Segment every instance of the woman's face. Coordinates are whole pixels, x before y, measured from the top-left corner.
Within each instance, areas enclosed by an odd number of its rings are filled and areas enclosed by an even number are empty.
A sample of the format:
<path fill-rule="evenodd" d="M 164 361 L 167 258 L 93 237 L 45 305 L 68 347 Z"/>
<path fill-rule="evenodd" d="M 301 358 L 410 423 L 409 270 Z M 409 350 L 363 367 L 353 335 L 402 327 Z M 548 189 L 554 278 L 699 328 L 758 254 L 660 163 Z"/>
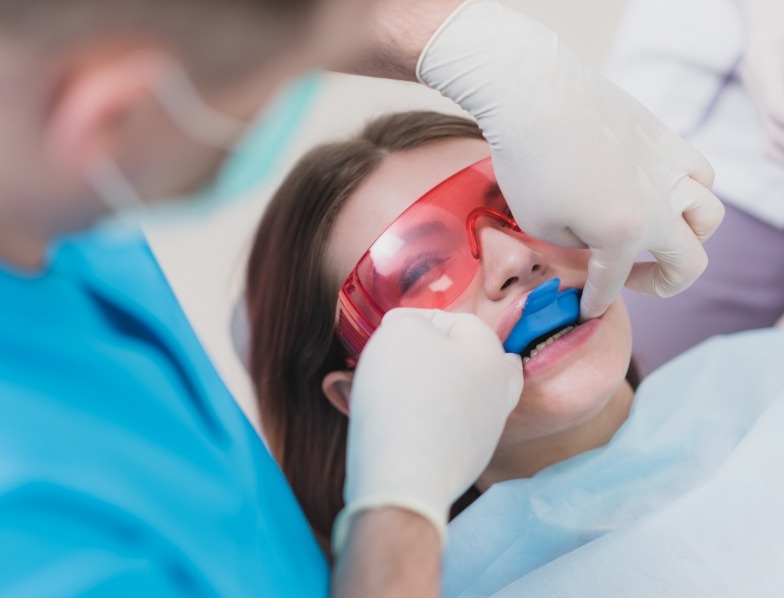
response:
<path fill-rule="evenodd" d="M 626 309 L 619 297 L 602 317 L 579 326 L 542 350 L 524 366 L 524 388 L 518 405 L 509 420 L 500 444 L 537 439 L 566 431 L 585 423 L 596 416 L 623 384 L 631 354 L 631 330 Z M 451 175 L 489 155 L 487 143 L 474 139 L 457 139 L 433 142 L 415 149 L 391 154 L 359 186 L 337 218 L 327 249 L 329 270 L 337 286 L 342 283 L 371 244 L 408 207 L 431 188 Z M 520 316 L 527 296 L 535 287 L 552 278 L 560 278 L 562 287 L 583 288 L 587 277 L 588 250 L 563 248 L 535 240 L 485 218 L 477 223 L 477 233 L 481 249 L 480 266 L 474 278 L 460 297 L 445 309 L 449 311 L 473 313 L 494 329 L 503 343 Z M 522 214 L 518 224 L 525 232 L 525 220 Z"/>

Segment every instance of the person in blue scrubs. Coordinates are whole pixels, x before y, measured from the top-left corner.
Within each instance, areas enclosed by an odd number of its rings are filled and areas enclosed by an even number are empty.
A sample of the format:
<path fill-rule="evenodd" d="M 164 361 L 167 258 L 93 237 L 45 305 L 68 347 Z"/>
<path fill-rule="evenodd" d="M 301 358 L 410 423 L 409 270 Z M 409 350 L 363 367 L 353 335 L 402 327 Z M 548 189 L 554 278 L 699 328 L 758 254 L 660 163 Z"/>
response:
<path fill-rule="evenodd" d="M 721 217 L 708 190 L 711 168 L 656 121 L 566 53 L 554 59 L 519 43 L 556 47 L 544 28 L 490 0 L 418 2 L 377 0 L 372 16 L 360 0 L 229 0 L 224 2 L 96 0 L 0 2 L 0 322 L 0 593 L 4 596 L 321 596 L 330 593 L 329 569 L 280 471 L 220 380 L 196 338 L 142 235 L 136 230 L 98 230 L 97 223 L 113 211 L 155 203 L 154 198 L 190 195 L 210 180 L 245 130 L 245 124 L 289 77 L 315 66 L 340 65 L 359 74 L 423 80 L 477 115 L 492 144 L 498 171 L 514 172 L 520 143 L 536 140 L 539 169 L 509 189 L 517 210 L 534 211 L 543 229 L 565 230 L 600 254 L 603 266 L 590 316 L 602 313 L 601 301 L 615 294 L 628 273 L 636 249 L 652 249 L 661 240 L 653 228 L 628 225 L 661 221 L 662 210 L 674 211 L 680 242 L 666 244 L 675 287 L 657 293 L 679 291 L 702 269 L 698 240 L 714 229 Z M 519 397 L 522 374 L 497 346 L 482 348 L 489 332 L 471 321 L 407 314 L 382 327 L 356 374 L 348 465 L 351 497 L 333 589 L 334 595 L 438 595 L 441 547 L 440 523 L 451 500 L 473 481 L 492 451 L 511 405 L 464 393 L 487 377 Z M 586 193 L 592 174 L 576 172 L 567 185 L 563 178 L 565 142 L 575 156 L 624 161 L 657 182 L 694 174 L 689 190 L 626 181 L 617 195 Z M 515 102 L 527 96 L 560 98 L 563 115 L 573 117 L 572 98 L 595 98 L 581 118 L 609 133 L 597 149 L 593 135 L 564 141 Z M 457 395 L 427 398 L 426 426 L 384 426 L 389 410 L 423 404 L 415 381 L 427 375 L 436 386 L 446 374 Z M 582 234 L 565 206 L 539 203 L 520 183 L 544 189 L 583 210 L 611 209 L 615 217 L 588 223 L 592 235 Z M 629 132 L 659 135 L 662 146 L 650 156 Z M 460 347 L 480 347 L 482 359 L 448 362 Z M 561 94 L 563 79 L 585 87 L 586 93 Z M 451 437 L 434 429 L 440 419 L 464 433 Z M 461 53 L 467 29 L 477 34 L 473 52 Z M 385 392 L 362 392 L 361 378 L 373 379 Z M 499 77 L 499 64 L 485 48 L 505 58 L 509 77 Z M 699 208 L 686 223 L 679 217 L 686 205 Z M 519 93 L 541 79 L 537 94 Z M 434 356 L 448 367 L 431 368 Z M 256 169 L 268 171 L 259 153 Z M 477 441 L 461 449 L 467 434 Z M 409 423 L 424 413 L 411 410 Z"/>
<path fill-rule="evenodd" d="M 223 384 L 197 340 L 141 234 L 122 238 L 95 233 L 60 244 L 44 270 L 31 274 L 3 267 L 0 277 L 4 309 L 0 321 L 0 392 L 3 416 L 0 420 L 0 445 L 5 466 L 0 474 L 0 541 L 4 555 L 0 583 L 4 595 L 35 596 L 81 595 L 132 596 L 150 595 L 243 596 L 260 587 L 274 596 L 326 595 L 327 567 L 280 473 Z"/>

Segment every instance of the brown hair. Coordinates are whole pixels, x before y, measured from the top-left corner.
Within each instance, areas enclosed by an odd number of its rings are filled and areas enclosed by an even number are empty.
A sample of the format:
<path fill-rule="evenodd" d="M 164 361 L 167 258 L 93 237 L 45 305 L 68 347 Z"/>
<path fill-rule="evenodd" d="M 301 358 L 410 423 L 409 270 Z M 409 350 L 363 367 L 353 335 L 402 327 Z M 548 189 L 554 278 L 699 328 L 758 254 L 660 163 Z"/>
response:
<path fill-rule="evenodd" d="M 418 147 L 432 141 L 449 138 L 483 138 L 479 127 L 469 119 L 430 112 L 408 112 L 381 117 L 365 127 L 358 135 L 346 141 L 317 147 L 301 159 L 274 195 L 257 232 L 248 265 L 246 298 L 251 331 L 249 368 L 255 386 L 265 430 L 271 446 L 321 543 L 327 546 L 334 520 L 343 504 L 347 420 L 322 394 L 322 380 L 329 372 L 346 369 L 346 355 L 335 334 L 334 324 L 338 285 L 326 274 L 325 250 L 335 219 L 356 188 L 389 153 Z"/>
<path fill-rule="evenodd" d="M 346 369 L 346 354 L 335 333 L 335 312 L 339 284 L 327 274 L 325 251 L 334 222 L 351 194 L 389 153 L 418 147 L 433 141 L 451 138 L 484 138 L 476 124 L 464 118 L 431 112 L 409 112 L 387 115 L 370 123 L 358 135 L 346 141 L 317 147 L 301 159 L 274 195 L 257 232 L 248 265 L 246 298 L 250 327 L 249 370 L 256 389 L 263 425 L 271 446 L 321 544 L 327 552 L 334 518 L 342 507 L 348 419 L 323 396 L 322 381 L 328 373 Z M 479 493 L 472 488 L 453 506 L 453 515 L 475 500 Z M 636 387 L 632 365 L 627 379 Z"/>

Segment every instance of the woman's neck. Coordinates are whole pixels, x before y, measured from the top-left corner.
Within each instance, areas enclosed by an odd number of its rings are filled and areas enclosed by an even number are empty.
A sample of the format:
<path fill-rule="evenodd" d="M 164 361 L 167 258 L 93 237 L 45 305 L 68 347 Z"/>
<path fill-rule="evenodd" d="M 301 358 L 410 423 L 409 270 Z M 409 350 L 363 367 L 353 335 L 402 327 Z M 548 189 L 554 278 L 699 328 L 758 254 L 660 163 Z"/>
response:
<path fill-rule="evenodd" d="M 499 446 L 489 466 L 477 481 L 476 486 L 482 492 L 488 489 L 492 484 L 511 479 L 530 477 L 545 468 L 579 454 L 607 444 L 626 420 L 634 397 L 634 391 L 628 383 L 624 382 L 603 408 L 591 419 L 575 427 L 556 434 L 510 444 Z"/>

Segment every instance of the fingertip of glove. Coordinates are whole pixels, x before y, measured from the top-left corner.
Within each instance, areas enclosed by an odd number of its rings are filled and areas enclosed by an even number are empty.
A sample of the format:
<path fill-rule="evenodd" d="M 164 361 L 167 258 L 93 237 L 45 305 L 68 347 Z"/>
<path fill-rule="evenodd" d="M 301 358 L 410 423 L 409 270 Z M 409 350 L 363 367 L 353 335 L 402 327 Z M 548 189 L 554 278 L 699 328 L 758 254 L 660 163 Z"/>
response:
<path fill-rule="evenodd" d="M 505 357 L 509 363 L 515 366 L 515 367 L 522 368 L 522 358 L 520 355 L 513 353 L 505 353 Z"/>
<path fill-rule="evenodd" d="M 589 320 L 597 318 L 601 316 L 605 313 L 609 306 L 597 306 L 585 301 L 581 301 L 580 310 L 579 322 L 583 323 Z"/>

